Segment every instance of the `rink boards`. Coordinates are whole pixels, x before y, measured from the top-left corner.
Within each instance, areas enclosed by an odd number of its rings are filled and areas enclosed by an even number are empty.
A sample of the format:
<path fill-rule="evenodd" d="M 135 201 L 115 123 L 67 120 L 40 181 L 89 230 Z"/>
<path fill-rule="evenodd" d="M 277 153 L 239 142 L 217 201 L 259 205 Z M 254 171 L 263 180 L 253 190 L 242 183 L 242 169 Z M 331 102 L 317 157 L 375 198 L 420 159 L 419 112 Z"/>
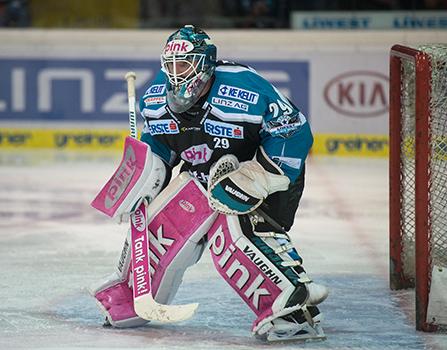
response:
<path fill-rule="evenodd" d="M 70 129 L 22 128 L 0 128 L 0 149 L 25 149 L 89 150 L 96 150 L 100 151 L 109 150 L 117 150 L 121 151 L 123 147 L 124 139 L 129 133 L 128 129 L 123 128 L 111 129 L 84 129 L 75 127 Z M 363 134 L 314 134 L 314 144 L 312 150 L 313 154 L 322 155 L 388 157 L 388 137 L 386 136 Z"/>
<path fill-rule="evenodd" d="M 3 78 L 0 82 L 0 149 L 121 150 L 124 137 L 127 133 L 127 101 L 123 76 L 129 69 L 137 72 L 136 89 L 140 97 L 160 69 L 159 53 L 169 31 L 47 31 L 31 30 L 26 32 L 10 30 L 0 34 L 0 74 Z M 327 155 L 387 157 L 388 152 L 388 54 L 392 44 L 447 40 L 445 31 L 418 31 L 410 34 L 404 31 L 382 32 L 328 32 L 270 31 L 210 31 L 219 49 L 219 57 L 250 65 L 294 102 L 307 117 L 311 125 L 315 140 L 312 153 Z"/>

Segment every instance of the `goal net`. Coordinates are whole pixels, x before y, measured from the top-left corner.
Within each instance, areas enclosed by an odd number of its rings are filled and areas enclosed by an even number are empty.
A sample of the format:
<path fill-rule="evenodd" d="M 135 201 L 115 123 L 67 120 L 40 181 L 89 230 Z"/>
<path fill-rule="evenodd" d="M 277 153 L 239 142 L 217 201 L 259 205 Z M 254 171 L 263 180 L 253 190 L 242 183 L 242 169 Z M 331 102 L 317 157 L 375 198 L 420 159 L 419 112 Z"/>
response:
<path fill-rule="evenodd" d="M 397 289 L 414 287 L 416 296 L 416 328 L 420 330 L 433 331 L 443 329 L 447 324 L 447 45 L 438 44 L 421 46 L 414 48 L 396 45 L 391 49 L 390 60 L 390 281 L 392 289 Z"/>

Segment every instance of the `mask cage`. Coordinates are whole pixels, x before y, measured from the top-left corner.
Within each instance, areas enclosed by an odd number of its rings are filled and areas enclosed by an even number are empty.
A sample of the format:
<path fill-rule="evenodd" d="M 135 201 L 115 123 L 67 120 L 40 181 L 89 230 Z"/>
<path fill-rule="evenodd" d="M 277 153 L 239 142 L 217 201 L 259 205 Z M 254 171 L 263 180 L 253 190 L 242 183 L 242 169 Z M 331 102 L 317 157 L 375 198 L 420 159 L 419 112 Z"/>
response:
<path fill-rule="evenodd" d="M 161 55 L 161 59 L 162 69 L 168 77 L 170 83 L 174 86 L 178 87 L 178 86 L 187 84 L 195 78 L 204 70 L 205 58 L 206 58 L 205 54 L 185 54 L 183 55 Z"/>

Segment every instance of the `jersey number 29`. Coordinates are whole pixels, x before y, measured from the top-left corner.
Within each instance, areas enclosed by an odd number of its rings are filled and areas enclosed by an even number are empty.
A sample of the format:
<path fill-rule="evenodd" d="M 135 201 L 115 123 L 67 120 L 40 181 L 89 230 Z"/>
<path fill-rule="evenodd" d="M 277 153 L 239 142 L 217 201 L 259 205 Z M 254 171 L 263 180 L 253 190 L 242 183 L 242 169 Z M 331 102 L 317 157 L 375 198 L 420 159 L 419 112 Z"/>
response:
<path fill-rule="evenodd" d="M 224 138 L 214 137 L 213 142 L 215 143 L 214 148 L 219 148 L 228 149 L 229 147 L 229 140 L 226 138 Z"/>

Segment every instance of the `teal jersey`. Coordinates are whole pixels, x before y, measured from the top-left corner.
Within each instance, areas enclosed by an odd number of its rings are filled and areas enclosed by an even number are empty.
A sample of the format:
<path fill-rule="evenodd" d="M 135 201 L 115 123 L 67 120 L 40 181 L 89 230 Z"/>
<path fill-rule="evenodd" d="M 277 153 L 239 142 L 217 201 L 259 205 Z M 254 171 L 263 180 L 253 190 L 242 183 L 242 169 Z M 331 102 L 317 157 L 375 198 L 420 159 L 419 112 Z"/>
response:
<path fill-rule="evenodd" d="M 313 140 L 312 134 L 307 119 L 291 101 L 252 68 L 230 62 L 218 62 L 210 90 L 186 113 L 173 113 L 167 105 L 165 88 L 166 76 L 161 70 L 140 101 L 140 110 L 145 122 L 141 140 L 149 144 L 154 152 L 172 167 L 184 160 L 182 170 L 188 171 L 206 184 L 211 165 L 225 154 L 234 154 L 241 162 L 255 158 L 269 171 L 286 175 L 293 183 L 301 173 Z"/>

